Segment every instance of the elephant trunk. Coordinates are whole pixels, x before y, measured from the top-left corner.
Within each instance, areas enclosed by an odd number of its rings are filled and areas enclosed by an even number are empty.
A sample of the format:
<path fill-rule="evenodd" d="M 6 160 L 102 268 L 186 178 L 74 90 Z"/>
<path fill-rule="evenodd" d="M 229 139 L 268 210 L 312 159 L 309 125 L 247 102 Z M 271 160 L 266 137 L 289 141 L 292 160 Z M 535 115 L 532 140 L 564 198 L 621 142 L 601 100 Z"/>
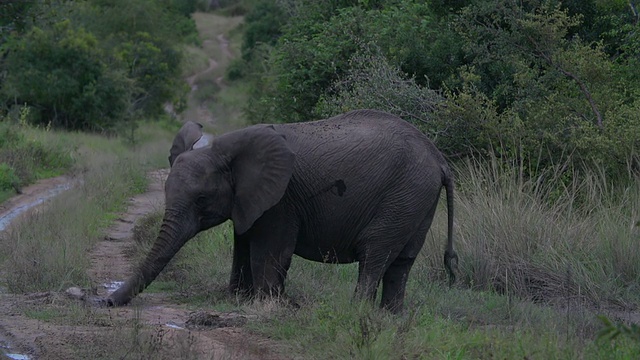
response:
<path fill-rule="evenodd" d="M 127 304 L 136 296 L 140 293 L 154 280 L 184 244 L 197 233 L 194 225 L 187 229 L 184 225 L 192 223 L 189 221 L 185 221 L 184 216 L 178 218 L 174 216 L 167 210 L 158 236 L 152 248 L 145 259 L 123 285 L 111 294 L 107 300 L 107 304 L 111 306 L 118 306 Z"/>

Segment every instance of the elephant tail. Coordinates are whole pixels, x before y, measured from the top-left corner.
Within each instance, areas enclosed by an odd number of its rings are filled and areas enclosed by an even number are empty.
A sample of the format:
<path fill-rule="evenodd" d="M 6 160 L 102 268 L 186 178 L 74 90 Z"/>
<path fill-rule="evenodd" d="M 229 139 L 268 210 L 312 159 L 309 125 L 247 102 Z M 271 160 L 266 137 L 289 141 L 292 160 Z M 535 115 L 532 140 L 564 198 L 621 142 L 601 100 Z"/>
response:
<path fill-rule="evenodd" d="M 454 214 L 454 184 L 453 177 L 449 168 L 447 166 L 443 171 L 443 185 L 446 191 L 447 209 L 448 221 L 447 230 L 448 232 L 447 245 L 444 256 L 444 264 L 449 276 L 449 286 L 453 285 L 456 279 L 455 271 L 457 271 L 458 260 L 458 256 L 453 247 L 453 236 Z"/>

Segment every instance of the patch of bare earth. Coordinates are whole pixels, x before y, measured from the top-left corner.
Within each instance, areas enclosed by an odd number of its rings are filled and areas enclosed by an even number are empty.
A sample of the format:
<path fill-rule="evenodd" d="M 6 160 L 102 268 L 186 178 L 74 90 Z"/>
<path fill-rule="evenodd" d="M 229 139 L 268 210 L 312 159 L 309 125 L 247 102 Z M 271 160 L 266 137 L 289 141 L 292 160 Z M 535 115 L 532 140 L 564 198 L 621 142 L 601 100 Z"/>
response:
<path fill-rule="evenodd" d="M 134 300 L 135 305 L 115 308 L 102 308 L 91 306 L 64 292 L 47 292 L 22 295 L 0 293 L 0 360 L 6 353 L 17 353 L 27 355 L 32 359 L 128 358 L 179 359 L 281 359 L 286 357 L 278 351 L 278 346 L 271 341 L 251 333 L 243 328 L 244 323 L 256 320 L 238 313 L 219 313 L 203 309 L 195 312 L 172 302 L 167 294 L 157 293 L 143 293 Z M 91 253 L 90 277 L 97 286 L 93 291 L 104 297 L 109 291 L 103 284 L 125 280 L 133 270 L 133 265 L 127 255 L 129 248 L 133 245 L 132 231 L 136 221 L 145 215 L 164 207 L 164 182 L 169 170 L 163 169 L 149 173 L 149 186 L 148 191 L 130 199 L 128 208 L 108 230 L 104 238 Z M 36 197 L 58 183 L 62 179 L 51 179 L 24 189 L 22 200 L 16 199 L 3 204 L 2 212 L 28 201 L 24 196 Z"/>

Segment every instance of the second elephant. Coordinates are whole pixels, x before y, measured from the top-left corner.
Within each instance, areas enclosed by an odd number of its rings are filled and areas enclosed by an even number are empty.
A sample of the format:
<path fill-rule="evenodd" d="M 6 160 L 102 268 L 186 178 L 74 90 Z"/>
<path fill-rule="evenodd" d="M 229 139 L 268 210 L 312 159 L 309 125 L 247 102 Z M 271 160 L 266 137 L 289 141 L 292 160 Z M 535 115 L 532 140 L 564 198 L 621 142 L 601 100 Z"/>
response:
<path fill-rule="evenodd" d="M 261 296 L 282 294 L 293 254 L 315 261 L 337 263 L 359 262 L 356 296 L 373 300 L 382 281 L 381 306 L 395 312 L 402 310 L 408 274 L 423 244 L 434 217 L 442 188 L 446 188 L 448 216 L 448 238 L 444 255 L 444 264 L 453 282 L 457 258 L 453 248 L 453 182 L 450 169 L 442 155 L 428 138 L 412 125 L 394 115 L 372 110 L 359 110 L 321 121 L 291 124 L 257 125 L 215 137 L 211 146 L 182 153 L 175 160 L 166 182 L 166 208 L 160 232 L 150 252 L 131 277 L 105 300 L 110 306 L 126 304 L 152 282 L 181 247 L 198 233 L 231 219 L 235 229 L 230 288 L 235 291 Z"/>
<path fill-rule="evenodd" d="M 199 123 L 191 121 L 186 121 L 180 129 L 174 139 L 170 151 L 170 155 L 168 159 L 171 167 L 177 157 L 177 156 L 186 151 L 201 148 L 210 145 L 213 139 L 213 135 L 206 133 L 202 131 L 203 126 Z"/>

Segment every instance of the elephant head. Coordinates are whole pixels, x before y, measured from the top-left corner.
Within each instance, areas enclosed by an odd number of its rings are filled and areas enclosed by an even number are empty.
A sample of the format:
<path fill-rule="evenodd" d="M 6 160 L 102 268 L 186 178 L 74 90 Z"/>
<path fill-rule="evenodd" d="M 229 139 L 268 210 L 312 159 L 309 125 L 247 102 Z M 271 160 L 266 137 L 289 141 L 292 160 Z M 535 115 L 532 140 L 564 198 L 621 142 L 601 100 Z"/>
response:
<path fill-rule="evenodd" d="M 203 133 L 201 124 L 191 121 L 187 121 L 178 132 L 174 139 L 170 151 L 169 162 L 172 167 L 177 156 L 186 151 L 201 148 L 210 145 L 213 138 L 212 134 Z"/>
<path fill-rule="evenodd" d="M 199 232 L 220 224 L 229 219 L 233 220 L 236 233 L 244 234 L 264 212 L 279 202 L 285 192 L 293 172 L 295 157 L 284 137 L 271 126 L 258 125 L 249 128 L 229 133 L 216 138 L 209 147 L 186 152 L 176 159 L 165 184 L 166 208 L 159 234 L 151 250 L 132 276 L 118 289 L 106 299 L 107 305 L 121 305 L 127 303 L 151 283 L 184 244 Z"/>

